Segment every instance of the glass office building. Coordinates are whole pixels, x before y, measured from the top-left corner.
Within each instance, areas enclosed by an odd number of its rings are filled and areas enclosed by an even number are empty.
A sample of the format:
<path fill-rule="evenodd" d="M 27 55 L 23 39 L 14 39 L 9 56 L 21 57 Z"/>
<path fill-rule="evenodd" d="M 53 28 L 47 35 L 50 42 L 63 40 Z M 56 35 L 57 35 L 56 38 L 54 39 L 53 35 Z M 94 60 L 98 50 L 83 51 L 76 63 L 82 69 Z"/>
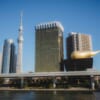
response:
<path fill-rule="evenodd" d="M 12 39 L 8 39 L 4 41 L 3 53 L 2 60 L 2 73 L 12 73 L 16 72 L 15 69 L 16 69 L 15 66 L 16 68 L 15 63 L 15 46 Z"/>
<path fill-rule="evenodd" d="M 36 55 L 34 56 L 36 56 L 35 60 L 36 58 L 35 65 L 35 71 L 38 72 L 47 72 L 60 71 L 61 67 L 60 64 L 63 58 L 63 31 L 64 31 L 63 27 L 60 22 L 48 22 L 50 23 L 45 23 L 37 25 L 36 25 L 35 29 L 36 41 Z"/>

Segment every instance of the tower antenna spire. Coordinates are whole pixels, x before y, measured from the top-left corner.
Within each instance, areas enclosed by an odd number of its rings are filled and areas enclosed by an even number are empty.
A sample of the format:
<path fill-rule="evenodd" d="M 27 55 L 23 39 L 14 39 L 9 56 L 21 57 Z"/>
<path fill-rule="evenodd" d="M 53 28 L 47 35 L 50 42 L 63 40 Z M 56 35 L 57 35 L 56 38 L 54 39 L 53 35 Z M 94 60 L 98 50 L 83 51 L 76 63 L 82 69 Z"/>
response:
<path fill-rule="evenodd" d="M 23 26 L 22 23 L 23 12 L 21 10 L 20 19 L 20 26 Z"/>
<path fill-rule="evenodd" d="M 22 21 L 23 13 L 21 11 L 20 16 L 20 25 L 19 30 L 18 43 L 18 48 L 17 61 L 16 69 L 16 73 L 21 73 L 22 71 L 22 63 L 23 49 L 23 39 L 24 41 L 23 36 L 23 26 Z"/>
<path fill-rule="evenodd" d="M 20 17 L 20 26 L 19 31 L 23 31 L 23 21 L 22 23 L 23 19 L 22 20 L 23 16 L 23 12 L 21 10 Z"/>

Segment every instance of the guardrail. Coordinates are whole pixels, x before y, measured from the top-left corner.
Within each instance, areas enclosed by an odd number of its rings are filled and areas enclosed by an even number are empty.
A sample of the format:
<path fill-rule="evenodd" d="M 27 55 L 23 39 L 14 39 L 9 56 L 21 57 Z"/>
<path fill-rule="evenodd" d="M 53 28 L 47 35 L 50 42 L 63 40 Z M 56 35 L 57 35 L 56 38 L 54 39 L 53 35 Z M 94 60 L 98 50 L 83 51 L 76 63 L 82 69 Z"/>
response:
<path fill-rule="evenodd" d="M 19 73 L 21 74 L 17 73 L 19 74 L 15 73 L 4 74 L 0 74 L 0 77 L 7 78 L 21 77 L 46 77 L 53 76 L 51 77 L 62 76 L 99 76 L 100 75 L 100 71 L 70 71 L 66 72 L 41 72 L 27 73 Z"/>

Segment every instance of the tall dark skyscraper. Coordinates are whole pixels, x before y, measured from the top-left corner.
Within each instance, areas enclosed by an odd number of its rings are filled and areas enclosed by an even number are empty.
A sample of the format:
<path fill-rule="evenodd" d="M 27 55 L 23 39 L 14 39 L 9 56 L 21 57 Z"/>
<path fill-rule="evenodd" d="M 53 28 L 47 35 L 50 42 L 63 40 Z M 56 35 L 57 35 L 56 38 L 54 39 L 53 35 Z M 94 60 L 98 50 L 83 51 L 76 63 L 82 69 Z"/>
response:
<path fill-rule="evenodd" d="M 2 73 L 15 73 L 16 72 L 15 59 L 15 46 L 12 39 L 8 39 L 4 41 L 3 53 L 2 62 Z"/>
<path fill-rule="evenodd" d="M 0 53 L 0 72 L 1 74 L 2 64 L 2 53 Z"/>
<path fill-rule="evenodd" d="M 10 53 L 11 51 L 10 56 L 10 67 L 9 72 L 12 73 L 16 73 L 16 58 L 15 51 L 15 47 L 14 43 L 11 44 L 11 48 Z"/>
<path fill-rule="evenodd" d="M 61 61 L 63 58 L 63 31 L 64 31 L 63 27 L 60 22 L 48 22 L 50 23 L 46 23 L 40 24 L 35 27 L 36 43 L 36 55 L 35 70 L 37 72 L 47 72 L 60 71 L 60 67 L 61 67 L 60 65 Z"/>

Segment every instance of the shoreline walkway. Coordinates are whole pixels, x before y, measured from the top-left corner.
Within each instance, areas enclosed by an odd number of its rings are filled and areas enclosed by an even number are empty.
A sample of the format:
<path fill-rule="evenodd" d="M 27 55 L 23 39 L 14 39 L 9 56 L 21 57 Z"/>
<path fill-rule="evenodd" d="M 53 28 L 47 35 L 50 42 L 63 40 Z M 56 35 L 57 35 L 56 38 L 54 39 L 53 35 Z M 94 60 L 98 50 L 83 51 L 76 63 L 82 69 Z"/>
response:
<path fill-rule="evenodd" d="M 65 88 L 57 88 L 59 89 L 55 88 L 50 89 L 40 88 L 21 88 L 23 89 L 16 88 L 2 87 L 1 86 L 0 91 L 95 91 L 97 90 L 93 90 L 88 88 L 81 88 L 79 87 L 75 88 L 77 87 L 73 87 L 66 89 L 68 88 L 63 89 Z"/>

